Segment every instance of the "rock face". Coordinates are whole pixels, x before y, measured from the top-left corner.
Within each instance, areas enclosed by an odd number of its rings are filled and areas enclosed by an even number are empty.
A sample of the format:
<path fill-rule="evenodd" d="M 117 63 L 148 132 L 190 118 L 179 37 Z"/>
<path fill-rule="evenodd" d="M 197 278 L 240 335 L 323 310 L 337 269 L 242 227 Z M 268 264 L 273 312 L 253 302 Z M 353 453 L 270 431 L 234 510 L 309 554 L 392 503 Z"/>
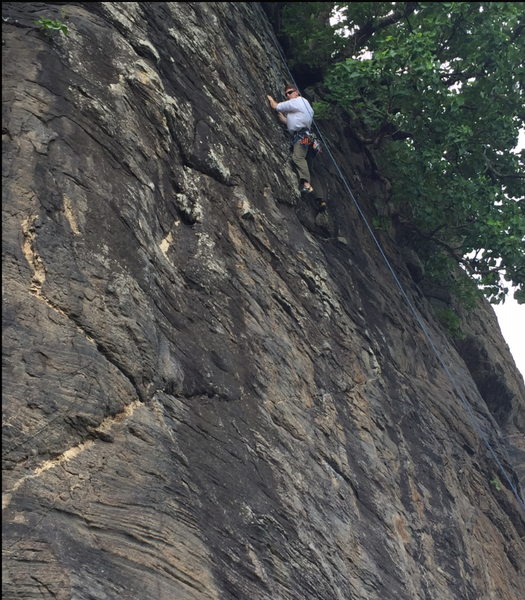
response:
<path fill-rule="evenodd" d="M 328 190 L 328 212 L 316 218 L 313 203 L 299 199 L 284 131 L 265 101 L 267 92 L 278 96 L 287 76 L 270 36 L 270 28 L 259 3 L 7 2 L 3 4 L 3 103 L 4 497 L 4 598 L 79 600 L 315 600 L 517 600 L 525 597 L 524 513 L 411 311 L 325 152 L 317 165 Z M 445 334 L 391 237 L 378 233 L 385 254 L 478 423 L 519 492 L 525 479 L 524 438 L 525 390 L 488 305 L 469 317 L 466 339 L 455 344 Z M 325 136 L 368 219 L 384 192 L 381 182 L 371 178 L 363 154 L 327 124 Z M 42 17 L 63 20 L 70 31 L 47 36 L 33 23 Z"/>

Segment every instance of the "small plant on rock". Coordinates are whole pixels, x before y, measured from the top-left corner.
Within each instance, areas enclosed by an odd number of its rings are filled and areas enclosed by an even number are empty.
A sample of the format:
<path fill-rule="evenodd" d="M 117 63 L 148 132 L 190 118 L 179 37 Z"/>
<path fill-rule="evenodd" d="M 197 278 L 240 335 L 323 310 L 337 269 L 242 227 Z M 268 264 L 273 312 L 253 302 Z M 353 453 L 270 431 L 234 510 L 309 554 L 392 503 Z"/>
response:
<path fill-rule="evenodd" d="M 490 483 L 494 486 L 497 491 L 501 491 L 501 484 L 499 480 L 495 477 L 494 478 Z"/>
<path fill-rule="evenodd" d="M 322 101 L 318 102 L 313 102 L 314 115 L 316 120 L 329 120 L 332 116 L 332 106 L 327 102 Z"/>
<path fill-rule="evenodd" d="M 35 24 L 40 25 L 43 30 L 47 36 L 51 36 L 54 31 L 59 31 L 67 36 L 69 32 L 68 27 L 58 19 L 47 19 L 42 17 L 39 21 L 34 21 Z"/>
<path fill-rule="evenodd" d="M 435 311 L 437 317 L 440 322 L 445 328 L 450 336 L 456 339 L 461 340 L 465 339 L 465 335 L 461 329 L 461 320 L 455 312 L 450 308 L 440 308 Z"/>

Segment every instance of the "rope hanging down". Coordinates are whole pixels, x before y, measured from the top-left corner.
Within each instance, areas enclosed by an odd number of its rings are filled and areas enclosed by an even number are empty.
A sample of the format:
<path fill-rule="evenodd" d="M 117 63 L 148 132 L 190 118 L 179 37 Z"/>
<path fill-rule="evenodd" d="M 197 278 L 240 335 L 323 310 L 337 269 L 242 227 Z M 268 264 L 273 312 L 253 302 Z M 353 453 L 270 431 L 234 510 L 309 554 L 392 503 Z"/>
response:
<path fill-rule="evenodd" d="M 338 165 L 328 145 L 314 119 L 313 123 L 323 144 L 329 155 L 343 183 L 374 241 L 387 266 L 409 307 L 416 319 L 439 362 L 445 371 L 454 389 L 464 405 L 472 421 L 479 432 L 484 442 L 505 478 L 521 506 L 525 510 L 525 505 L 518 493 L 509 476 L 501 463 L 474 415 L 470 406 L 466 399 L 459 389 L 452 376 L 449 370 L 445 364 L 426 329 L 394 271 L 388 259 L 375 235 L 345 178 Z M 290 78 L 290 82 L 298 89 L 292 74 L 287 64 L 286 59 L 271 28 L 268 27 L 270 34 L 272 40 Z M 273 60 L 269 52 L 271 60 L 273 64 Z"/>

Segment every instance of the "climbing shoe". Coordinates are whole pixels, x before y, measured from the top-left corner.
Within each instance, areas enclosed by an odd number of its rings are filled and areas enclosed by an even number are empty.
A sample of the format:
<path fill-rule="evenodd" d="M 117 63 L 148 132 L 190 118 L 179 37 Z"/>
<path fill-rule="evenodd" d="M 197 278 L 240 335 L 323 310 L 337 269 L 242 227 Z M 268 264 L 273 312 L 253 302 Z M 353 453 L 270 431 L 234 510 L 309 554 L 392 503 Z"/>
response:
<path fill-rule="evenodd" d="M 322 199 L 317 199 L 317 210 L 319 213 L 327 211 L 326 210 L 326 202 Z"/>
<path fill-rule="evenodd" d="M 313 192 L 313 187 L 307 182 L 305 182 L 301 190 L 301 194 L 305 195 L 309 194 Z"/>

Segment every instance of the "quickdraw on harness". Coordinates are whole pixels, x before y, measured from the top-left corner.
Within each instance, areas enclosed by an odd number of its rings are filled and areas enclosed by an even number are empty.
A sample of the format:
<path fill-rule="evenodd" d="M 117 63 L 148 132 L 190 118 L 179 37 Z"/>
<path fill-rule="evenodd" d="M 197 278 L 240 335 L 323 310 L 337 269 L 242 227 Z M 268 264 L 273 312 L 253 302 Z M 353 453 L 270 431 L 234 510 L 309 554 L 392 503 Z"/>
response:
<path fill-rule="evenodd" d="M 308 130 L 303 129 L 297 132 L 291 141 L 290 145 L 290 149 L 293 150 L 293 146 L 298 142 L 304 146 L 311 146 L 315 156 L 322 151 L 322 149 L 320 141 L 316 134 Z"/>

